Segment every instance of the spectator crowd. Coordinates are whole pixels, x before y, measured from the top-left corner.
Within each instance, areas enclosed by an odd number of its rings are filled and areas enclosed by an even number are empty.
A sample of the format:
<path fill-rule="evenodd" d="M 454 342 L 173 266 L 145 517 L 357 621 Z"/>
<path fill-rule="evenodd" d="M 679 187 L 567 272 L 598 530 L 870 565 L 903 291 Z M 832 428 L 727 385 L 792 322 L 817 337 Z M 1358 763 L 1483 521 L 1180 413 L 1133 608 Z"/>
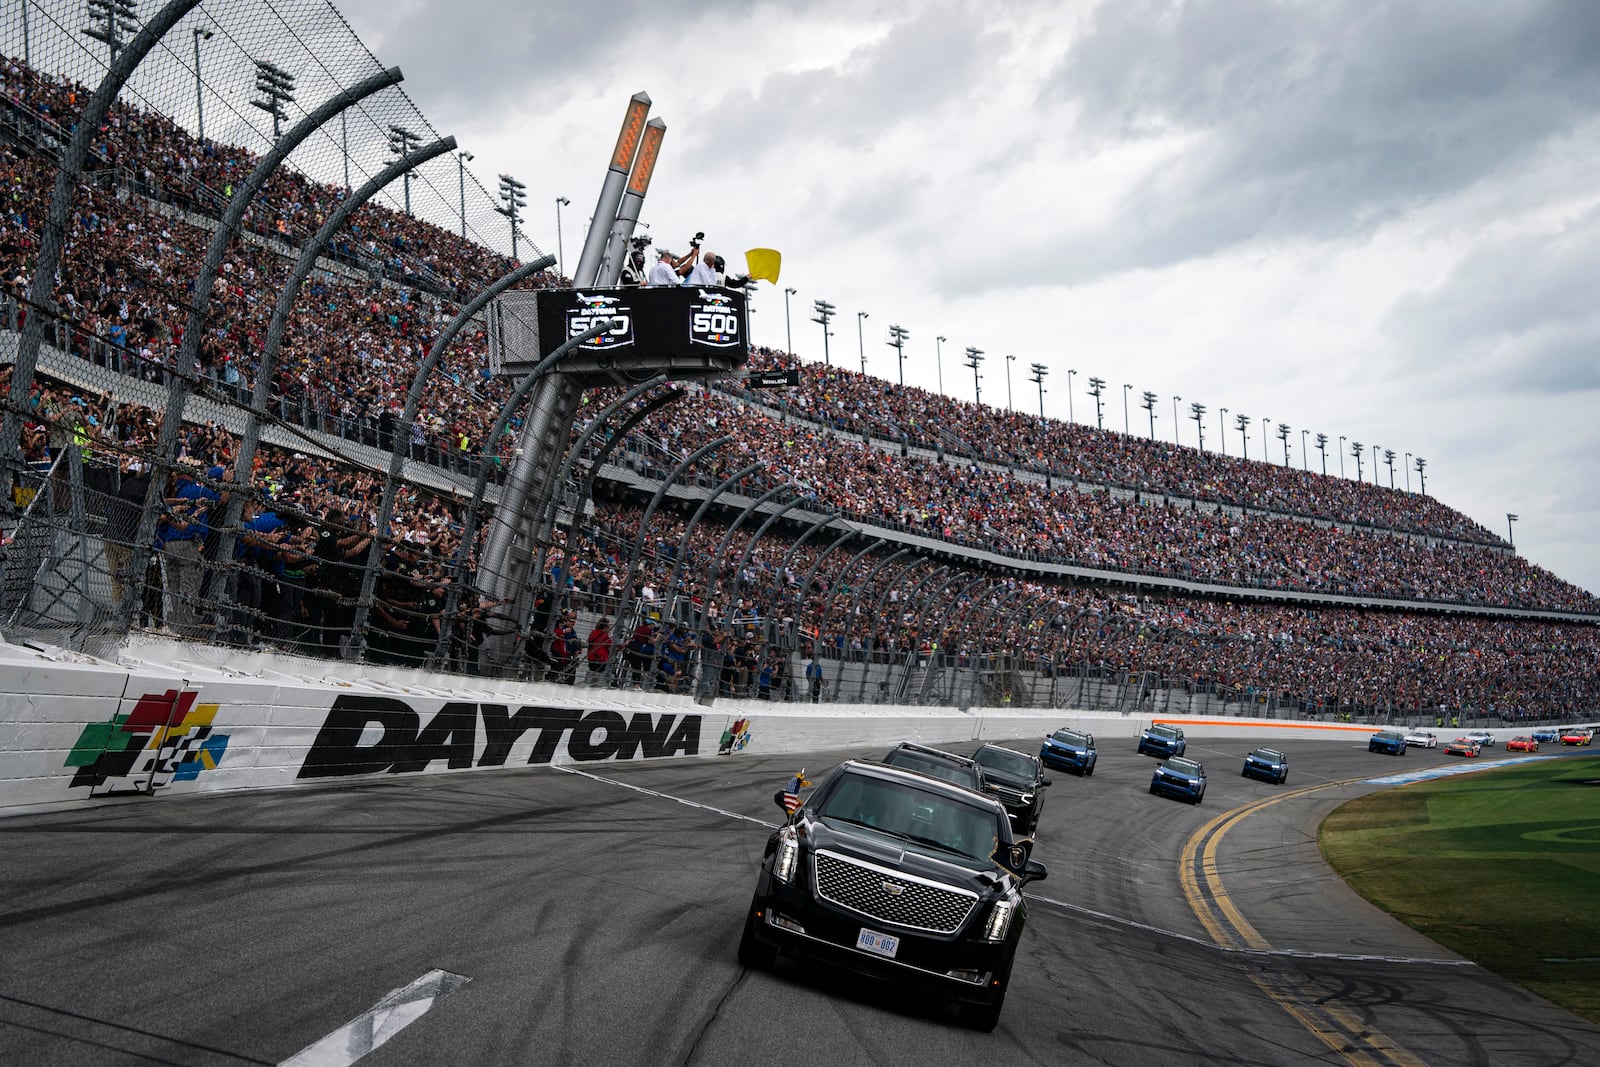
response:
<path fill-rule="evenodd" d="M 763 695 L 788 686 L 796 641 L 839 659 L 988 653 L 1001 649 L 1049 672 L 1092 664 L 1330 704 L 1488 706 L 1552 712 L 1595 702 L 1600 656 L 1595 625 L 1328 607 L 1294 608 L 1210 597 L 1145 598 L 1044 579 L 996 579 L 954 563 L 942 574 L 874 566 L 893 550 L 880 549 L 843 568 L 867 543 L 797 542 L 777 528 L 758 541 L 712 517 L 688 533 L 685 517 L 667 510 L 642 529 L 642 511 L 617 488 L 591 520 L 559 533 L 545 578 L 556 599 L 534 625 L 477 596 L 472 573 L 485 528 L 469 529 L 462 499 L 406 484 L 388 530 L 375 528 L 383 475 L 321 452 L 262 447 L 250 471 L 238 471 L 238 439 L 212 423 L 182 426 L 146 575 L 128 572 L 162 414 L 40 375 L 23 411 L 23 458 L 42 468 L 71 448 L 84 458 L 89 511 L 104 528 L 105 611 L 116 610 L 134 585 L 136 623 L 194 638 L 474 670 L 477 646 L 494 633 L 516 633 L 531 660 L 566 682 L 585 669 L 681 692 L 696 657 L 714 663 L 723 692 Z M 654 477 L 720 435 L 735 438 L 695 472 L 717 481 L 759 459 L 763 467 L 737 488 L 750 497 L 786 483 L 809 504 L 871 525 L 1037 562 L 1179 578 L 1216 586 L 1600 614 L 1600 600 L 1518 557 L 1487 530 L 1427 496 L 961 402 L 835 368 L 811 367 L 783 399 L 725 384 L 655 412 L 618 454 Z M 397 414 L 416 367 L 460 302 L 512 266 L 498 255 L 406 214 L 367 204 L 334 249 L 334 262 L 379 262 L 381 278 L 319 269 L 300 295 L 268 394 L 277 417 L 451 468 L 478 451 L 506 454 L 517 427 L 485 449 L 484 437 L 508 393 L 484 372 L 486 339 L 470 330 L 456 341 L 428 384 L 416 427 L 400 427 Z M 55 298 L 73 347 L 115 374 L 158 379 L 183 342 L 188 299 L 210 231 L 169 208 L 214 215 L 256 161 L 246 152 L 196 140 L 168 119 L 119 104 L 95 142 L 93 169 L 75 204 Z M 290 267 L 285 251 L 316 229 L 345 193 L 283 169 L 258 199 L 212 293 L 199 370 L 223 397 L 254 390 L 271 310 Z M 14 299 L 26 293 L 55 160 L 34 142 L 0 144 L 0 280 Z M 70 129 L 83 90 L 6 61 L 1 69 L 8 121 Z M 365 629 L 355 634 L 364 569 L 376 543 L 380 566 Z M 244 512 L 228 559 L 219 558 L 222 513 L 236 493 Z M 617 619 L 596 667 L 596 627 L 577 628 L 576 607 Z M 16 601 L 19 576 L 7 569 L 6 598 Z"/>

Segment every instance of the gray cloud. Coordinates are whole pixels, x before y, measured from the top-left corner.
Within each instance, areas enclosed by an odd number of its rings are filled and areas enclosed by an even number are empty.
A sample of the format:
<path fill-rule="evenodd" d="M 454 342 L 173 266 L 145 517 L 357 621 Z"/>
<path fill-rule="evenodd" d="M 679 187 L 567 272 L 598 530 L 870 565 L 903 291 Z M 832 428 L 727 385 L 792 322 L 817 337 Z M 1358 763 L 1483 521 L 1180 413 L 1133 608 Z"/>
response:
<path fill-rule="evenodd" d="M 1384 322 L 1385 330 L 1416 367 L 1440 373 L 1446 381 L 1460 380 L 1457 372 L 1466 364 L 1482 363 L 1501 377 L 1505 388 L 1551 394 L 1600 389 L 1600 313 L 1594 298 L 1594 280 L 1600 277 L 1600 211 L 1592 211 L 1555 234 L 1520 234 L 1475 246 L 1435 291 L 1399 300 Z"/>
<path fill-rule="evenodd" d="M 480 121 L 485 114 L 512 115 L 527 109 L 550 110 L 591 89 L 597 72 L 623 78 L 632 70 L 640 84 L 661 82 L 663 54 L 655 44 L 664 40 L 681 43 L 683 32 L 694 24 L 730 13 L 748 14 L 753 5 L 735 0 L 701 0 L 692 6 L 648 0 L 609 0 L 605 3 L 529 4 L 506 0 L 403 4 L 388 0 L 344 0 L 340 4 L 382 62 L 400 65 L 408 74 L 407 90 L 428 103 L 428 111 L 443 128 L 469 117 Z M 702 74 L 688 65 L 680 75 L 687 84 Z"/>
<path fill-rule="evenodd" d="M 1126 191 L 1124 213 L 1107 221 L 1106 233 L 1083 236 L 1069 258 L 1093 273 L 1163 265 L 1215 253 L 1252 240 L 1360 235 L 1416 206 L 1461 190 L 1591 116 L 1600 97 L 1600 6 L 1578 0 L 1559 3 L 1431 6 L 1354 2 L 1337 6 L 1249 6 L 1202 0 L 1183 4 L 1127 3 L 1105 4 L 1047 81 L 1043 102 L 1071 109 L 1084 147 L 1177 134 L 1199 139 L 1175 164 Z"/>

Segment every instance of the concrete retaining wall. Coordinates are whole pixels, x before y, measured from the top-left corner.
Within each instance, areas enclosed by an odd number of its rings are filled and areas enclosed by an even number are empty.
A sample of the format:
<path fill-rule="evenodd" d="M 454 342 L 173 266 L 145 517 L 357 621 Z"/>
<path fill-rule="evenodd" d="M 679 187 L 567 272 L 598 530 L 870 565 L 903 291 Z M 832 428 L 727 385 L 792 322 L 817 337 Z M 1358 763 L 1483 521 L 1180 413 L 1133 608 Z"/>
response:
<path fill-rule="evenodd" d="M 727 748 L 730 756 L 885 746 L 905 739 L 934 745 L 983 740 L 1030 739 L 1067 725 L 1095 734 L 1099 742 L 1133 738 L 1150 720 L 1110 714 L 1007 708 L 971 709 L 720 701 L 708 707 L 683 697 L 545 684 L 502 683 L 262 655 L 243 658 L 220 648 L 134 640 L 115 664 L 76 654 L 0 644 L 0 814 L 89 801 L 106 796 L 316 786 L 402 774 L 462 773 L 481 768 L 712 756 Z M 1372 727 L 1268 720 L 1170 717 L 1194 737 L 1364 736 Z"/>

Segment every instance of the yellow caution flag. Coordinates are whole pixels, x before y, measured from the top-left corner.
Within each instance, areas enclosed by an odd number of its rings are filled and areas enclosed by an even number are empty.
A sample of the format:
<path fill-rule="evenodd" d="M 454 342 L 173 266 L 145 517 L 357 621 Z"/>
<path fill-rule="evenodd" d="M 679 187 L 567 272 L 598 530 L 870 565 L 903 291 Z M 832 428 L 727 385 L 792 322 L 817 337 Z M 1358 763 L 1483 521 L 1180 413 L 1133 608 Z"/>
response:
<path fill-rule="evenodd" d="M 782 257 L 779 251 L 766 248 L 756 248 L 746 251 L 748 275 L 752 280 L 763 279 L 775 284 L 779 279 Z"/>

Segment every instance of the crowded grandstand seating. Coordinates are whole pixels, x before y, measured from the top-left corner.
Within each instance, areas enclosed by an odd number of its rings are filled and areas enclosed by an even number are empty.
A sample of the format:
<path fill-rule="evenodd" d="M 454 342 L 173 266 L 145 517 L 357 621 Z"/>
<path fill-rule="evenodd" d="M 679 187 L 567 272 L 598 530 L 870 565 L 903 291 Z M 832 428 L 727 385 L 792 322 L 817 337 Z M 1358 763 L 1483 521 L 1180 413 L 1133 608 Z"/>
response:
<path fill-rule="evenodd" d="M 1248 509 L 1497 546 L 1505 542 L 1484 527 L 1430 497 L 1265 462 L 1257 462 L 1142 437 L 960 401 L 913 387 L 901 387 L 843 367 L 801 366 L 802 387 L 781 400 L 731 381 L 718 386 L 752 403 L 849 434 L 862 435 L 1073 480 Z M 791 365 L 793 358 L 769 349 L 756 352 L 754 362 L 773 367 Z"/>
<path fill-rule="evenodd" d="M 1490 532 L 1430 497 L 965 403 L 835 368 L 806 366 L 800 388 L 780 399 L 727 384 L 656 412 L 612 458 L 658 479 L 676 460 L 724 433 L 736 440 L 695 472 L 713 482 L 759 458 L 766 466 L 735 489 L 749 497 L 786 482 L 814 511 L 837 513 L 877 529 L 1011 557 L 1014 575 L 995 578 L 961 560 L 916 599 L 901 567 L 867 578 L 888 548 L 843 571 L 863 542 L 831 555 L 782 526 L 765 535 L 738 573 L 722 573 L 750 547 L 750 530 L 736 531 L 725 560 L 711 560 L 729 529 L 713 516 L 684 543 L 684 516 L 664 510 L 641 532 L 642 509 L 620 484 L 600 483 L 607 501 L 590 520 L 558 530 L 545 580 L 560 602 L 534 620 L 505 619 L 475 593 L 472 570 L 485 528 L 467 531 L 461 496 L 407 484 L 385 536 L 364 653 L 378 662 L 475 670 L 474 648 L 494 632 L 518 633 L 536 670 L 549 666 L 568 609 L 617 617 L 619 656 L 637 643 L 620 678 L 681 690 L 687 651 L 717 641 L 730 692 L 784 679 L 796 647 L 816 647 L 838 662 L 1015 656 L 1039 671 L 1148 673 L 1176 686 L 1258 695 L 1304 708 L 1491 708 L 1504 717 L 1560 714 L 1596 701 L 1600 646 L 1593 623 L 1258 603 L 1252 592 L 1289 591 L 1454 605 L 1600 614 L 1600 600 L 1518 557 Z M 263 446 L 251 471 L 237 471 L 238 436 L 212 423 L 184 426 L 153 566 L 133 624 L 191 638 L 345 656 L 383 485 L 382 471 L 321 450 Z M 302 292 L 269 394 L 272 418 L 466 473 L 508 391 L 484 373 L 485 339 L 467 330 L 429 381 L 415 430 L 398 426 L 397 409 L 432 338 L 465 299 L 512 266 L 501 256 L 421 220 L 369 204 Z M 201 145 L 168 119 L 119 105 L 103 134 L 74 208 L 50 337 L 113 377 L 161 381 L 186 326 L 185 298 L 213 219 L 255 159 L 225 146 Z M 100 538 L 96 602 L 109 615 L 129 574 L 120 571 L 162 413 L 43 374 L 24 412 L 23 458 L 42 473 L 69 450 L 82 457 L 85 509 Z M 199 372 L 217 397 L 244 398 L 254 386 L 263 336 L 293 252 L 343 194 L 284 169 L 258 200 L 214 290 Z M 0 173 L 8 198 L 0 229 L 0 272 L 16 330 L 58 149 L 83 89 L 32 75 L 8 59 Z M 1232 587 L 1240 598 L 1147 596 L 1044 579 L 1034 562 Z M 207 557 L 198 583 L 177 550 L 187 529 L 214 551 L 213 497 L 232 492 L 252 498 L 234 559 Z M 30 576 L 6 570 L 7 605 L 16 603 Z M 68 501 L 74 490 L 60 466 L 44 479 Z M 516 426 L 488 452 L 507 455 Z M 627 584 L 638 604 L 616 600 Z"/>
<path fill-rule="evenodd" d="M 862 521 L 1026 559 L 1238 587 L 1392 599 L 1588 612 L 1600 611 L 1600 600 L 1511 553 L 1482 545 L 1322 524 L 1256 512 L 1233 513 L 1153 495 L 1114 495 L 1107 486 L 1072 483 L 1053 487 L 970 461 L 944 460 L 881 449 L 820 426 L 712 394 L 691 407 L 666 408 L 647 427 L 672 451 L 686 454 L 729 432 L 738 439 L 723 462 L 732 470 L 762 456 L 771 459 L 762 486 L 790 480 L 805 494 Z"/>

